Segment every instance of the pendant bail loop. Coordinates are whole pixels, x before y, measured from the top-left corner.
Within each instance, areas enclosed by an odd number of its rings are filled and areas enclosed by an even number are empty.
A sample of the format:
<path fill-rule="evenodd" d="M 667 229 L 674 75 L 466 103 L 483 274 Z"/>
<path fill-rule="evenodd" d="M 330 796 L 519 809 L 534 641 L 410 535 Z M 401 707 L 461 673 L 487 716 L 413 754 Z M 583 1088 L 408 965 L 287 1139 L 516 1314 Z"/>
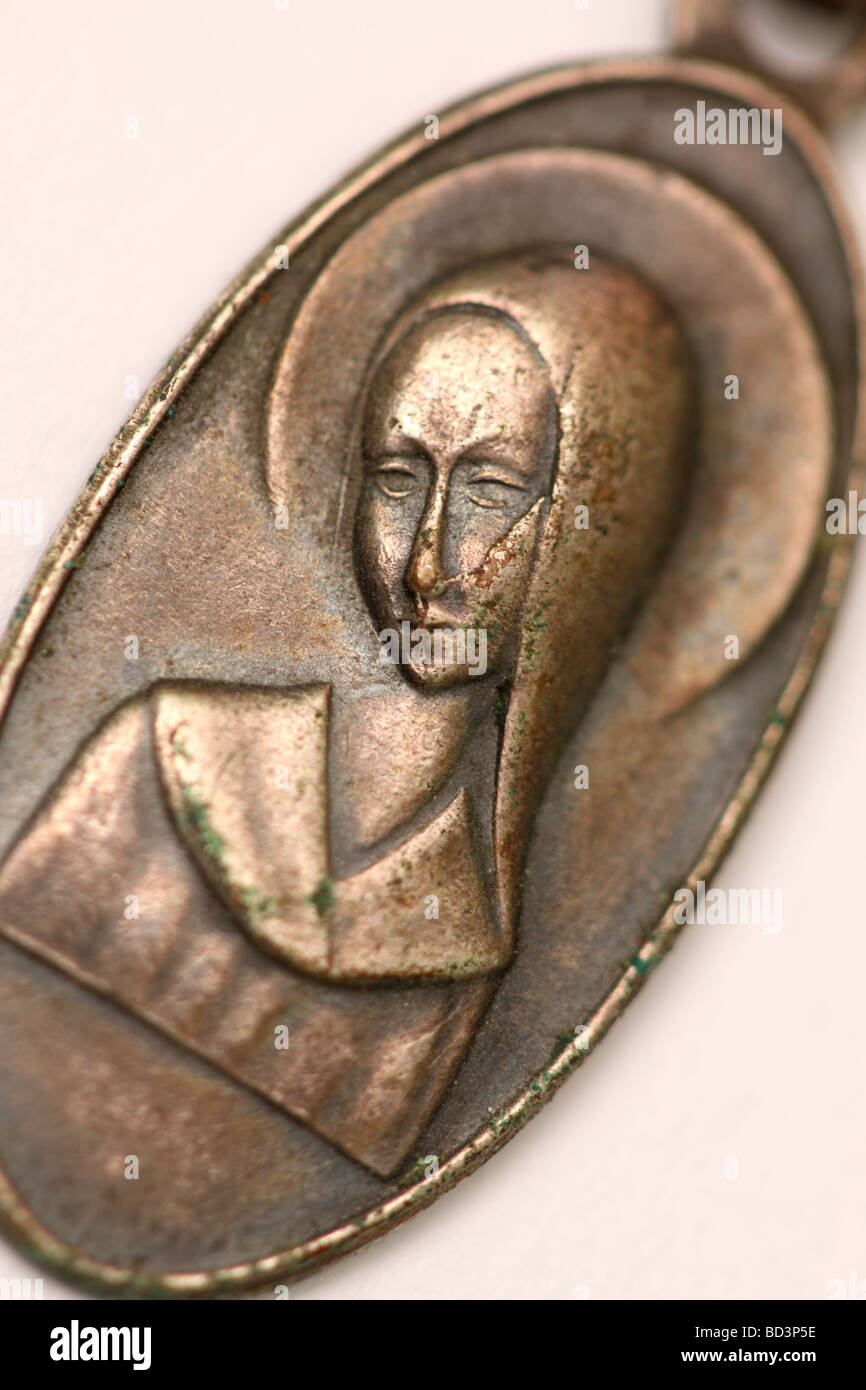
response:
<path fill-rule="evenodd" d="M 819 0 L 823 8 L 863 14 L 863 25 L 845 51 L 815 73 L 792 72 L 783 62 L 774 63 L 771 56 L 760 51 L 749 35 L 745 19 L 748 0 L 676 0 L 673 9 L 673 50 L 679 54 L 702 57 L 752 72 L 791 98 L 820 126 L 826 128 L 835 125 L 866 97 L 866 0 Z"/>

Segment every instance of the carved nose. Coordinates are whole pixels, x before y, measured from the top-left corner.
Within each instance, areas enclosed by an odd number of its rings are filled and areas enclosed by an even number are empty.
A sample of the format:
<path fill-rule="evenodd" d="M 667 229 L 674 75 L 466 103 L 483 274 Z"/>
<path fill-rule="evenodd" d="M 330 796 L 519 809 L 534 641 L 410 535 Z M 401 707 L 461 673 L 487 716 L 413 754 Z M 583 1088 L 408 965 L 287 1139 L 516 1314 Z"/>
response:
<path fill-rule="evenodd" d="M 407 576 L 409 587 L 418 596 L 429 594 L 436 588 L 442 577 L 437 553 L 438 547 L 435 537 L 424 528 L 414 549 Z"/>
<path fill-rule="evenodd" d="M 407 586 L 416 598 L 422 599 L 431 595 L 443 580 L 442 563 L 442 531 L 445 509 L 445 489 L 436 487 L 433 491 L 419 527 L 405 579 Z"/>

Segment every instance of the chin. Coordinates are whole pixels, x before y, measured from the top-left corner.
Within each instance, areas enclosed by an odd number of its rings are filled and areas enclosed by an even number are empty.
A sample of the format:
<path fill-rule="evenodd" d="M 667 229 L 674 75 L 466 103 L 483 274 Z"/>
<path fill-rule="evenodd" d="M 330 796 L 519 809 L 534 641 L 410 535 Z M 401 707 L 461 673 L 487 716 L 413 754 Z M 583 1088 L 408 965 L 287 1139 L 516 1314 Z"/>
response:
<path fill-rule="evenodd" d="M 401 664 L 401 670 L 406 680 L 417 689 L 433 693 L 458 686 L 482 685 L 491 673 L 488 668 L 482 672 L 473 669 L 464 663 L 438 663 L 426 664 L 416 661 Z"/>
<path fill-rule="evenodd" d="M 426 621 L 419 621 L 417 614 L 402 612 L 395 604 L 386 611 L 380 610 L 375 620 L 380 641 L 386 640 L 391 644 L 391 658 L 398 661 L 403 678 L 418 690 L 434 692 L 458 686 L 467 686 L 482 680 L 498 662 L 501 646 L 498 632 L 488 643 L 488 631 L 455 614 L 437 612 L 433 622 L 429 613 Z"/>
<path fill-rule="evenodd" d="M 408 663 L 401 666 L 402 673 L 409 683 L 419 690 L 432 693 L 448 689 L 458 685 L 469 685 L 480 678 L 471 676 L 466 667 L 459 665 L 424 665 L 417 663 Z"/>

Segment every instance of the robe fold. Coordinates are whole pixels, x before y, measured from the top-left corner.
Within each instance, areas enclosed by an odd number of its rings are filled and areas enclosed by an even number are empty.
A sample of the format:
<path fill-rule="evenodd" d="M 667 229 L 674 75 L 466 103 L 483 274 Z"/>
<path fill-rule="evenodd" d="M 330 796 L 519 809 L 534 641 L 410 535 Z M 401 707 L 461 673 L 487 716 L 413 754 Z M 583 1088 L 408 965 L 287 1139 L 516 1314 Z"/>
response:
<path fill-rule="evenodd" d="M 331 883 L 327 834 L 328 690 L 320 685 L 285 691 L 164 683 L 120 707 L 87 743 L 0 868 L 0 934 L 148 1023 L 294 1117 L 380 1176 L 389 1176 L 406 1160 L 463 1058 L 493 989 L 491 975 L 503 962 L 496 923 L 479 872 L 464 792 L 395 851 L 349 880 Z M 424 917 L 430 894 L 438 899 L 439 918 Z"/>

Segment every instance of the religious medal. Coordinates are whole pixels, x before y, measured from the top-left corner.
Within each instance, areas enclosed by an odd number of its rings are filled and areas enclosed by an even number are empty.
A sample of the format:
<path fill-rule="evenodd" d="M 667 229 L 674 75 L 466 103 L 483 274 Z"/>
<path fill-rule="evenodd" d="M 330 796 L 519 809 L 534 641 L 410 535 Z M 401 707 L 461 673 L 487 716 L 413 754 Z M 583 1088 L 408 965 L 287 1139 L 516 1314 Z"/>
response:
<path fill-rule="evenodd" d="M 519 80 L 425 120 L 291 224 L 228 290 L 177 352 L 94 471 L 13 616 L 0 666 L 0 1019 L 6 1037 L 0 1069 L 0 1204 L 7 1232 L 44 1264 L 105 1294 L 203 1297 L 278 1287 L 388 1231 L 495 1154 L 591 1053 L 685 925 L 706 919 L 779 923 L 775 895 L 763 887 L 722 894 L 710 881 L 763 782 L 822 651 L 858 530 L 863 532 L 860 283 L 851 234 L 820 132 L 866 91 L 866 42 L 857 42 L 826 78 L 777 84 L 746 52 L 734 0 L 680 6 L 674 56 L 566 67 Z"/>

